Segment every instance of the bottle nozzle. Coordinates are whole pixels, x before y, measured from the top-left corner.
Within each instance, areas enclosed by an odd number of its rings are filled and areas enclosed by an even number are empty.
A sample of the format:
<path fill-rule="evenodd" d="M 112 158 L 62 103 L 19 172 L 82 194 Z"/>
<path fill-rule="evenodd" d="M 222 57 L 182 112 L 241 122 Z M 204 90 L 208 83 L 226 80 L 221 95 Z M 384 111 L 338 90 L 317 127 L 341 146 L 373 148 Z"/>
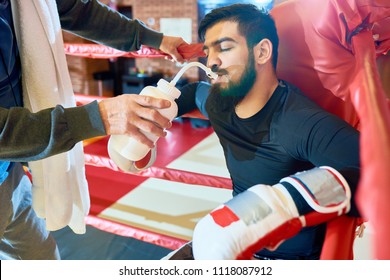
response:
<path fill-rule="evenodd" d="M 207 68 L 207 71 L 205 68 L 206 75 L 211 79 L 216 79 L 218 78 L 218 74 L 214 72 L 209 68 Z"/>
<path fill-rule="evenodd" d="M 190 67 L 197 66 L 204 70 L 209 78 L 214 79 L 215 79 L 219 76 L 215 73 L 209 68 L 202 64 L 198 62 L 191 62 L 186 65 L 178 72 L 174 78 L 170 83 L 172 85 L 176 85 L 177 82 L 186 70 L 188 70 Z"/>

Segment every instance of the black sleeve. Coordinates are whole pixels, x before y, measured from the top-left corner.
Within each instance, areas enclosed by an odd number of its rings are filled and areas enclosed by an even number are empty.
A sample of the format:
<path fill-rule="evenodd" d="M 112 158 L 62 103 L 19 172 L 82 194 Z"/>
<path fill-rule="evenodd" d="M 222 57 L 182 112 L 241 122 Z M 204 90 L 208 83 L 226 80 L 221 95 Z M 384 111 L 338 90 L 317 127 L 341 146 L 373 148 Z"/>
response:
<path fill-rule="evenodd" d="M 357 217 L 361 217 L 361 215 L 357 206 L 357 204 L 355 201 L 355 196 L 357 188 L 360 178 L 360 168 L 358 167 L 343 167 L 338 170 L 348 183 L 351 189 L 352 196 L 351 207 L 350 211 L 349 211 L 348 215 Z"/>
<path fill-rule="evenodd" d="M 298 113 L 295 120 L 291 117 L 284 128 L 285 130 L 289 127 L 294 127 L 294 131 L 290 133 L 289 139 L 285 139 L 285 146 L 292 154 L 300 159 L 309 161 L 316 166 L 329 166 L 334 168 L 341 173 L 348 183 L 352 193 L 352 197 L 354 197 L 357 189 L 360 175 L 360 143 L 359 132 L 343 120 L 334 115 L 320 111 L 313 114 L 309 114 L 302 112 L 306 117 L 300 117 Z M 349 215 L 355 216 L 359 216 L 359 212 L 353 199 Z"/>
<path fill-rule="evenodd" d="M 208 119 L 208 115 L 205 109 L 206 102 L 209 92 L 210 85 L 205 82 L 196 82 L 192 83 L 186 85 L 179 89 L 181 92 L 181 94 L 177 101 L 177 104 L 179 109 L 178 116 L 185 114 L 193 110 L 198 109 Z"/>
<path fill-rule="evenodd" d="M 302 121 L 301 131 L 306 130 L 307 136 L 306 141 L 303 141 L 299 152 L 310 159 L 313 164 L 317 166 L 322 165 L 328 165 L 338 169 L 348 167 L 360 167 L 359 148 L 359 133 L 357 131 L 344 121 L 335 116 L 326 114 L 321 115 L 315 115 L 303 122 Z M 303 127 L 312 127 L 309 131 Z M 297 131 L 299 133 L 299 127 Z"/>

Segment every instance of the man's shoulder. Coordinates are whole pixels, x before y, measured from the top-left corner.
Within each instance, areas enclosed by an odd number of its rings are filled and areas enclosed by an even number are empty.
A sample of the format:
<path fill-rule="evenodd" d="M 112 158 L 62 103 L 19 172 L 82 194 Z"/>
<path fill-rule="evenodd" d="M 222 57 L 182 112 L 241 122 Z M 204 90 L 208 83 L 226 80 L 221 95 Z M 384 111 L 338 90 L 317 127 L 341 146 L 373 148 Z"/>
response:
<path fill-rule="evenodd" d="M 284 80 L 280 80 L 280 85 L 285 87 L 286 89 L 287 94 L 294 98 L 299 99 L 306 100 L 318 106 L 315 102 L 310 99 L 300 88 L 293 84 Z"/>
<path fill-rule="evenodd" d="M 291 137 L 295 137 L 299 135 L 306 138 L 306 132 L 310 131 L 310 127 L 314 126 L 320 122 L 323 123 L 323 121 L 333 119 L 332 114 L 321 107 L 304 94 L 299 88 L 290 83 L 283 81 L 283 85 L 285 88 L 283 101 L 279 111 L 274 115 L 273 122 L 273 126 L 278 132 L 283 131 L 283 133 L 291 134 Z"/>
<path fill-rule="evenodd" d="M 284 110 L 290 112 L 294 112 L 296 113 L 302 111 L 315 111 L 327 113 L 328 112 L 321 107 L 315 102 L 306 95 L 298 87 L 293 84 L 286 81 L 280 80 L 280 86 L 285 88 L 284 93 L 285 91 L 285 103 Z"/>

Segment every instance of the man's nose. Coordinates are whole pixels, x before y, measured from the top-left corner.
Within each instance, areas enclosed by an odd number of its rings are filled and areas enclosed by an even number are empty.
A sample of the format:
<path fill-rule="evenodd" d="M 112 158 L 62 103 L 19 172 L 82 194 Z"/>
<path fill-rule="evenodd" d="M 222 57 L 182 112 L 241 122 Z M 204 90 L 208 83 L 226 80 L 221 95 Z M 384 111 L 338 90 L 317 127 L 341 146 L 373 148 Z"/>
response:
<path fill-rule="evenodd" d="M 211 68 L 212 72 L 217 72 L 219 67 L 218 66 L 217 64 L 213 64 L 210 68 Z"/>
<path fill-rule="evenodd" d="M 214 69 L 218 69 L 220 67 L 221 63 L 221 62 L 217 55 L 213 55 L 209 54 L 207 61 L 207 66 L 212 69 L 213 72 L 217 71 Z"/>

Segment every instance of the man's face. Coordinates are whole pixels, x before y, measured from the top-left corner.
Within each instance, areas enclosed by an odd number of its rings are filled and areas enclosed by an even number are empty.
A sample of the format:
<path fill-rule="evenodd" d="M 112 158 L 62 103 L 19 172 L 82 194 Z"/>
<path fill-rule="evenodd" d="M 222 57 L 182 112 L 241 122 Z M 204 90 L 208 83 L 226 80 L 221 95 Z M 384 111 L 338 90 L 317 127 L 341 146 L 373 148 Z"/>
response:
<path fill-rule="evenodd" d="M 253 51 L 248 50 L 246 39 L 238 33 L 238 24 L 234 22 L 221 22 L 216 24 L 206 31 L 205 36 L 204 50 L 208 56 L 207 64 L 212 70 L 218 74 L 217 80 L 212 80 L 211 95 L 209 101 L 213 103 L 212 107 L 218 107 L 222 110 L 231 110 L 249 91 L 253 87 L 256 77 L 255 60 L 254 62 Z"/>

